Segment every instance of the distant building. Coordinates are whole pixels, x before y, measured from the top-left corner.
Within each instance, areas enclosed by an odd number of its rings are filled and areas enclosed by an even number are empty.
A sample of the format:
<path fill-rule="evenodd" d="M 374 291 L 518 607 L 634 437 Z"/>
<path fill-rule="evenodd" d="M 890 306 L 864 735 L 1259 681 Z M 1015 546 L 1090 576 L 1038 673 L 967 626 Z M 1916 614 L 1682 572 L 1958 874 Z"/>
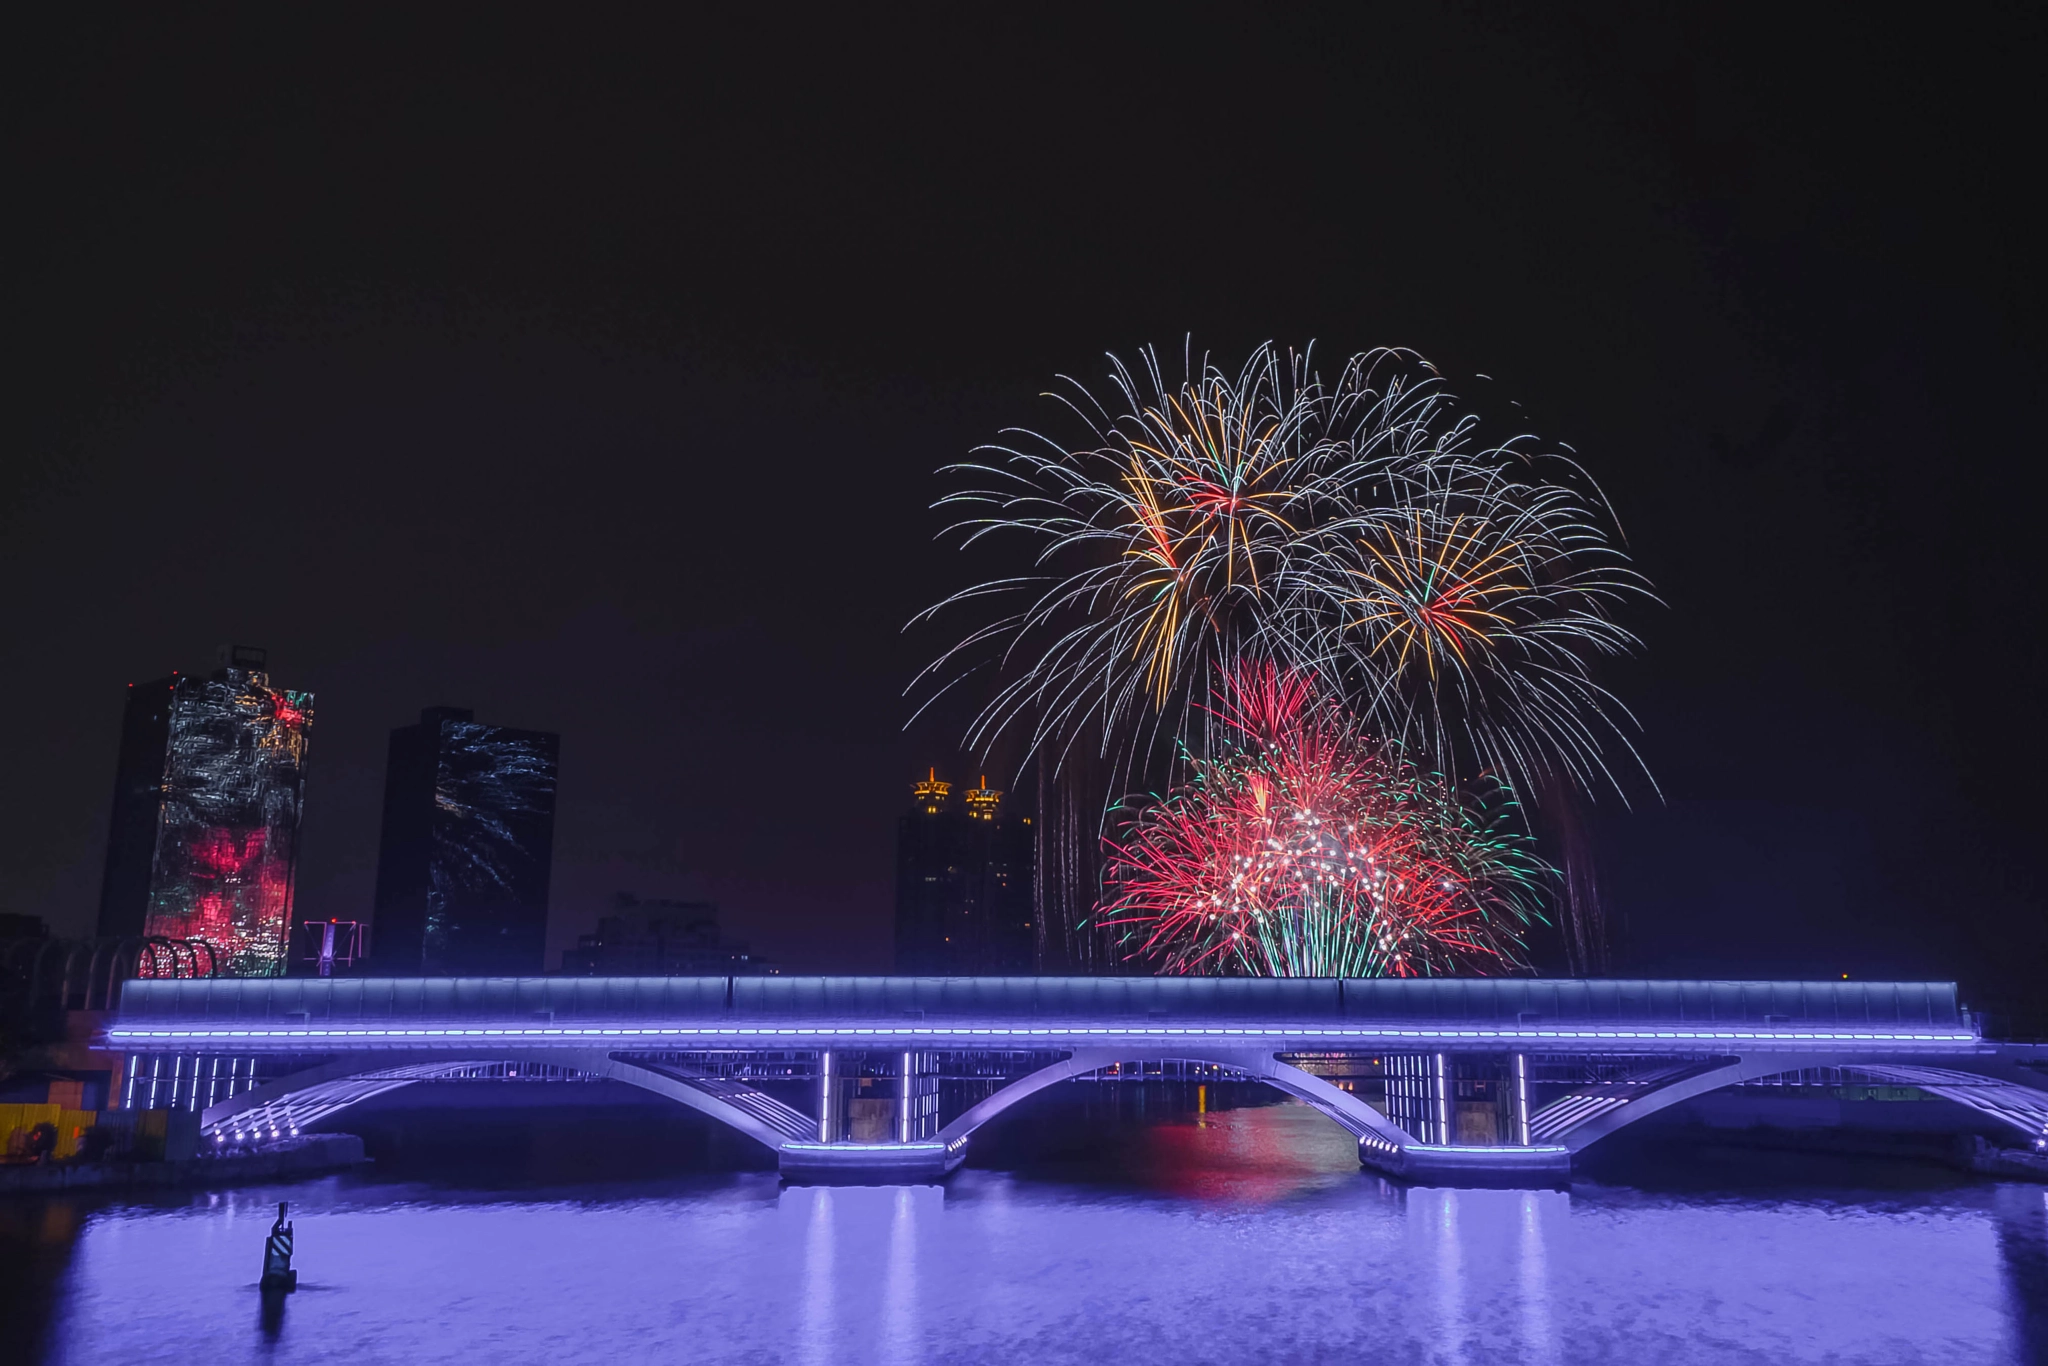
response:
<path fill-rule="evenodd" d="M 400 975 L 531 975 L 543 972 L 551 872 L 559 735 L 479 724 L 470 710 L 436 706 L 423 710 L 419 724 L 395 729 L 390 738 L 370 951 L 372 971 Z"/>
<path fill-rule="evenodd" d="M 220 952 L 228 971 L 245 977 L 283 974 L 295 891 L 295 869 L 313 699 L 311 693 L 270 688 L 264 651 L 238 645 L 223 652 L 222 666 L 206 679 L 177 675 L 131 687 L 124 718 L 99 919 L 100 934 L 118 936 L 144 934 L 204 942 Z"/>
<path fill-rule="evenodd" d="M 599 920 L 596 933 L 580 936 L 577 947 L 563 952 L 562 972 L 569 975 L 602 976 L 696 976 L 749 975 L 767 972 L 768 966 L 752 956 L 746 943 L 726 940 L 721 934 L 716 904 L 639 898 L 622 891 L 615 896 L 611 914 Z"/>
<path fill-rule="evenodd" d="M 986 783 L 966 791 L 957 806 L 952 799 L 952 785 L 932 772 L 913 787 L 913 802 L 899 822 L 895 960 L 897 972 L 910 975 L 1029 974 L 1035 970 L 1032 885 L 1035 834 L 1030 818 L 1007 816 L 1002 809 L 1003 794 Z"/>

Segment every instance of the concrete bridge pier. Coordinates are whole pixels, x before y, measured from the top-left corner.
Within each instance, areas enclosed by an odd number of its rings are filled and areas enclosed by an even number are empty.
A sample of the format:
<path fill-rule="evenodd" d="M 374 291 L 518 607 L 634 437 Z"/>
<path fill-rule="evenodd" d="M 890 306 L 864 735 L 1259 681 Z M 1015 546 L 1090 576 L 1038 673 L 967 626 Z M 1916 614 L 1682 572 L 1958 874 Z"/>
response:
<path fill-rule="evenodd" d="M 913 1049 L 824 1050 L 819 1056 L 818 1131 L 815 1138 L 795 1139 L 777 1145 L 778 1166 L 785 1179 L 802 1182 L 894 1183 L 942 1179 L 962 1162 L 967 1144 L 966 1134 L 938 1138 L 938 1056 L 933 1051 Z"/>
<path fill-rule="evenodd" d="M 951 1143 L 928 1140 L 907 1142 L 861 1143 L 849 1141 L 826 1143 L 796 1141 L 783 1144 L 777 1150 L 779 1170 L 784 1179 L 798 1183 L 899 1184 L 910 1182 L 937 1182 L 953 1171 L 963 1161 L 967 1144 L 964 1138 Z"/>
<path fill-rule="evenodd" d="M 1415 1144 L 1397 1145 L 1370 1133 L 1357 1140 L 1361 1166 L 1408 1183 L 1467 1187 L 1499 1185 L 1517 1186 L 1561 1184 L 1569 1180 L 1572 1168 L 1572 1152 L 1565 1145 L 1526 1145 L 1506 1144 L 1478 1146 Z"/>
<path fill-rule="evenodd" d="M 1404 1181 L 1467 1185 L 1544 1183 L 1569 1179 L 1572 1158 L 1569 1146 L 1532 1137 L 1529 1062 L 1526 1054 L 1437 1052 L 1388 1055 L 1385 1065 L 1387 1117 L 1404 1135 L 1400 1142 L 1380 1131 L 1359 1135 L 1360 1165 Z"/>

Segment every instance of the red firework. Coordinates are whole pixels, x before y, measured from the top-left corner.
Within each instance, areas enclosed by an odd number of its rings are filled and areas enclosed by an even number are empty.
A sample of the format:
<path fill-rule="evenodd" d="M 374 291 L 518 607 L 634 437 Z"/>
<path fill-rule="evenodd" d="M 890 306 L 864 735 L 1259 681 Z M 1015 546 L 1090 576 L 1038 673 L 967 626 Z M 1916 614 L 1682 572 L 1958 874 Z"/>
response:
<path fill-rule="evenodd" d="M 1394 747 L 1367 736 L 1344 710 L 1320 697 L 1307 678 L 1269 666 L 1241 668 L 1227 677 L 1214 714 L 1225 734 L 1217 756 L 1191 761 L 1192 782 L 1137 811 L 1108 846 L 1111 899 L 1100 922 L 1124 928 L 1129 955 L 1173 972 L 1303 976 L 1433 975 L 1511 970 L 1522 963 L 1522 931 L 1537 913 L 1545 870 L 1510 823 L 1511 802 L 1485 807 L 1465 801 L 1441 778 L 1421 772 Z"/>

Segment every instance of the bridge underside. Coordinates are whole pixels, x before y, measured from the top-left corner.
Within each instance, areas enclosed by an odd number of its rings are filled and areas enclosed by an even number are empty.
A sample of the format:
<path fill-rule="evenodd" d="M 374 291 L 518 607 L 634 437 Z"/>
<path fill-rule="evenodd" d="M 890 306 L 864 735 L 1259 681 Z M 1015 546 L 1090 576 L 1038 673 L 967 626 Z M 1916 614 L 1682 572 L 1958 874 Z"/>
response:
<path fill-rule="evenodd" d="M 553 1072 L 626 1082 L 688 1107 L 764 1145 L 790 1180 L 887 1182 L 939 1179 L 961 1164 L 974 1132 L 1050 1085 L 1091 1076 L 1172 1075 L 1263 1082 L 1317 1109 L 1354 1137 L 1362 1165 L 1403 1180 L 1444 1184 L 1526 1183 L 1565 1180 L 1577 1155 L 1627 1125 L 1713 1090 L 1821 1069 L 1950 1101 L 2036 1146 L 2048 1140 L 2048 1075 L 1988 1058 L 1934 1062 L 1775 1052 L 1754 1056 L 1561 1057 L 1529 1054 L 1279 1054 L 1255 1048 L 1175 1048 L 1144 1055 L 1125 1047 L 1045 1053 L 968 1053 L 909 1050 L 783 1053 L 501 1049 L 485 1054 L 361 1054 L 324 1059 L 205 1108 L 202 1125 L 221 1147 L 296 1133 L 362 1101 L 423 1081 Z"/>

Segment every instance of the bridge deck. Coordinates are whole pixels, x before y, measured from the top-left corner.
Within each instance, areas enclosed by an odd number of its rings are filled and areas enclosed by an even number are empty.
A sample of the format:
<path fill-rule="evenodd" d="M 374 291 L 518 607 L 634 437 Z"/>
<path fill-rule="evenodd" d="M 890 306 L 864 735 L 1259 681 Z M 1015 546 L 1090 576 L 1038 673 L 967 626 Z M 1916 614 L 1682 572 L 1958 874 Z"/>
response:
<path fill-rule="evenodd" d="M 1238 1047 L 1280 1051 L 1359 1049 L 1700 1054 L 1738 1050 L 1952 1052 L 1980 1046 L 1948 983 L 1712 983 L 1633 981 L 1094 978 L 709 978 L 356 979 L 257 979 L 130 982 L 108 1034 L 109 1045 L 134 1052 L 435 1050 L 488 1043 L 507 1048 L 952 1048 Z"/>
<path fill-rule="evenodd" d="M 1362 1162 L 1409 1178 L 1503 1173 L 1520 1179 L 1569 1171 L 1573 1154 L 1621 1126 L 1707 1090 L 1806 1067 L 1848 1067 L 1904 1079 L 2037 1138 L 2048 1125 L 2040 1075 L 2011 1065 L 1977 1034 L 1948 983 L 1058 978 L 720 978 L 314 979 L 139 982 L 129 983 L 105 1043 L 128 1054 L 263 1057 L 285 1071 L 206 1110 L 217 1137 L 292 1129 L 382 1089 L 490 1060 L 549 1063 L 636 1084 L 699 1110 L 780 1152 L 785 1171 L 843 1175 L 859 1167 L 941 1174 L 959 1161 L 970 1130 L 1046 1085 L 1127 1059 L 1181 1058 L 1229 1066 L 1316 1105 L 1357 1137 Z M 1026 1068 L 936 1134 L 908 1128 L 937 1116 L 904 1108 L 899 1142 L 826 1141 L 844 1097 L 832 1088 L 834 1060 L 854 1053 L 908 1107 L 915 1056 L 1006 1057 Z M 1452 1083 L 1467 1065 L 1494 1077 L 1521 1142 L 1453 1143 Z M 821 1111 L 806 1114 L 721 1071 L 720 1055 L 810 1059 Z M 1315 1075 L 1300 1054 L 1386 1058 L 1387 1110 Z"/>
<path fill-rule="evenodd" d="M 308 1021 L 502 1019 L 765 1022 L 796 1020 L 1009 1022 L 1216 1021 L 1303 1024 L 1332 1021 L 1621 1026 L 1636 1021 L 1675 1025 L 1852 1027 L 1898 1026 L 1917 1031 L 1965 1029 L 1953 983 L 1628 981 L 1624 980 L 1450 979 L 764 977 L 238 979 L 128 982 L 119 1007 L 120 1021 L 277 1020 L 300 1014 Z"/>

